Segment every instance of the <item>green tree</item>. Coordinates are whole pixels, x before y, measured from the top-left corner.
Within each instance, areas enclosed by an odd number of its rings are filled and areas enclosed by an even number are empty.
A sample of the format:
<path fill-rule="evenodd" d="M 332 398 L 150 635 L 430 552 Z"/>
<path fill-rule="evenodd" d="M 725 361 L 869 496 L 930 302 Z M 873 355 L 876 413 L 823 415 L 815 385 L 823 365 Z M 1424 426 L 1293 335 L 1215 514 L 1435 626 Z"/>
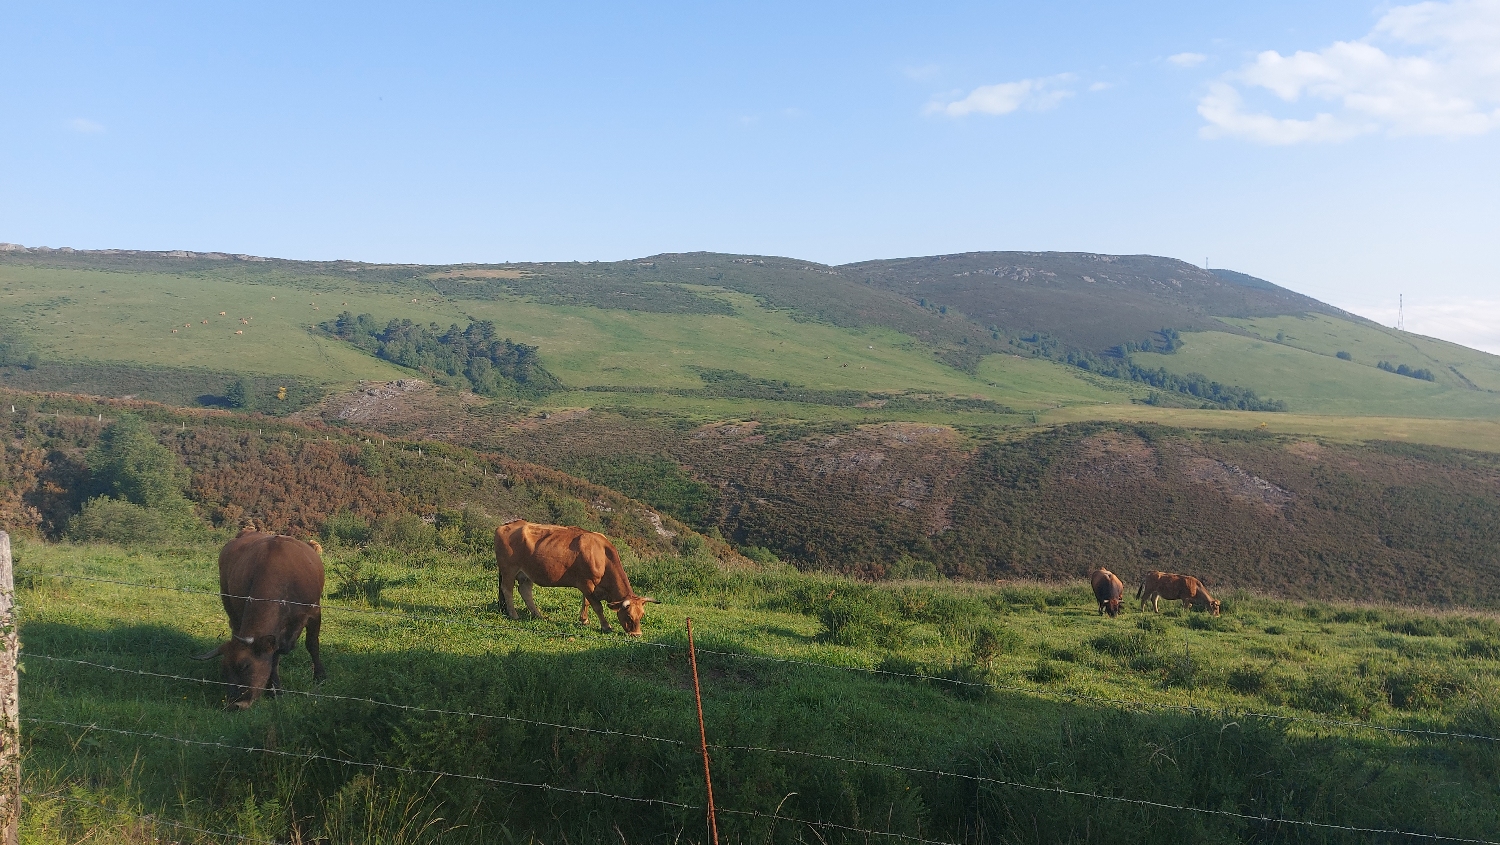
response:
<path fill-rule="evenodd" d="M 248 379 L 241 377 L 230 385 L 226 393 L 226 397 L 230 405 L 235 408 L 246 409 L 253 407 L 255 401 L 254 386 Z"/>
<path fill-rule="evenodd" d="M 185 512 L 190 508 L 183 494 L 189 479 L 189 473 L 172 452 L 157 441 L 143 421 L 133 415 L 123 414 L 106 428 L 99 439 L 86 455 L 85 460 L 92 474 L 93 493 L 163 511 Z"/>

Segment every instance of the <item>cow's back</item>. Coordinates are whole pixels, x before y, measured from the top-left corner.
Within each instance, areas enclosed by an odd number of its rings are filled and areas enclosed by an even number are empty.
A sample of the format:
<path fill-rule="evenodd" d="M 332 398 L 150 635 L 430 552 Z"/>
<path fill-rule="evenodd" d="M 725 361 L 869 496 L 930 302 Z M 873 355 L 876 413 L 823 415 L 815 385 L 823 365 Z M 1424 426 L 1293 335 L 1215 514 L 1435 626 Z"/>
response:
<path fill-rule="evenodd" d="M 325 572 L 320 556 L 311 545 L 290 537 L 247 531 L 221 549 L 219 564 L 225 606 L 231 618 L 232 627 L 239 629 L 249 600 L 254 600 L 254 611 L 273 613 L 281 618 L 304 617 L 320 602 L 325 582 Z M 260 602 L 279 602 L 274 605 L 261 605 Z"/>
<path fill-rule="evenodd" d="M 1174 574 L 1165 574 L 1158 581 L 1157 591 L 1162 599 L 1173 600 L 1191 599 L 1198 592 L 1199 586 L 1197 579 L 1192 576 L 1185 576 Z"/>
<path fill-rule="evenodd" d="M 496 532 L 496 548 L 497 564 L 502 568 L 524 573 L 529 580 L 541 586 L 578 586 L 599 581 L 608 567 L 610 543 L 603 535 L 577 527 L 531 523 L 519 520 L 499 527 Z"/>

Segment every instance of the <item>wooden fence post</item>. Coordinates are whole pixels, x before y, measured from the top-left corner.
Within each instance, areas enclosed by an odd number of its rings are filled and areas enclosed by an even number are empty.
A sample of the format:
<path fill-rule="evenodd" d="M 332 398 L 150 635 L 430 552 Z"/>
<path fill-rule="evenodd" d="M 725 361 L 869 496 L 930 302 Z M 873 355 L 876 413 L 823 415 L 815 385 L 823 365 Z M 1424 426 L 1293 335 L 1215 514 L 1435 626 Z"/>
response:
<path fill-rule="evenodd" d="M 14 601 L 14 581 L 10 540 L 7 533 L 0 531 L 0 638 L 4 638 L 0 645 L 0 844 L 17 845 L 20 810 L 21 762 L 17 664 L 18 652 L 18 633 L 13 615 Z"/>

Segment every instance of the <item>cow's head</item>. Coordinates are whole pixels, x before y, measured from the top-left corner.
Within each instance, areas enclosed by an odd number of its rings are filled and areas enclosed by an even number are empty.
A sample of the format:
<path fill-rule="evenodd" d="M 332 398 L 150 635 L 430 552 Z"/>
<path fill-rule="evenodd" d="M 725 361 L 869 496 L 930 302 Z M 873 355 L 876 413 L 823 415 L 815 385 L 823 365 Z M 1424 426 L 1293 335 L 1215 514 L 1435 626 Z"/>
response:
<path fill-rule="evenodd" d="M 268 634 L 253 638 L 234 637 L 229 641 L 214 649 L 191 658 L 195 660 L 209 660 L 220 657 L 221 678 L 229 687 L 227 709 L 234 710 L 247 709 L 263 694 L 270 679 L 273 658 L 278 644 L 276 635 Z"/>
<path fill-rule="evenodd" d="M 623 599 L 609 603 L 610 609 L 615 610 L 621 625 L 627 635 L 641 636 L 641 627 L 640 623 L 645 611 L 644 604 L 657 602 L 652 598 L 632 595 Z"/>
<path fill-rule="evenodd" d="M 1221 604 L 1219 600 L 1215 599 L 1208 599 L 1207 604 L 1208 608 L 1213 616 L 1216 617 L 1220 616 Z"/>
<path fill-rule="evenodd" d="M 1116 597 L 1110 599 L 1105 602 L 1105 608 L 1106 612 L 1111 619 L 1118 615 L 1121 603 L 1120 598 Z"/>

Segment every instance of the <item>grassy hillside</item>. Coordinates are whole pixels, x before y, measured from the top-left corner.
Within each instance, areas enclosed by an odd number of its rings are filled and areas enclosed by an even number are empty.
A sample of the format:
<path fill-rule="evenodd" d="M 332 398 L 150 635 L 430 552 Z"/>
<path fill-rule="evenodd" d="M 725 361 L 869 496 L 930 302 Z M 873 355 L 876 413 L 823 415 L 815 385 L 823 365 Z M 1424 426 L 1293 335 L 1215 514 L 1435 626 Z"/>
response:
<path fill-rule="evenodd" d="M 1034 253 L 982 253 L 826 267 L 793 259 L 679 253 L 632 261 L 437 267 L 243 259 L 209 254 L 12 252 L 0 255 L 0 295 L 9 307 L 0 333 L 38 355 L 43 367 L 0 366 L 0 378 L 22 388 L 105 389 L 115 380 L 89 366 L 144 367 L 125 380 L 142 396 L 178 402 L 200 378 L 187 372 L 171 383 L 176 367 L 312 381 L 336 392 L 358 382 L 414 375 L 309 328 L 347 311 L 440 326 L 488 319 L 513 341 L 539 347 L 542 364 L 570 388 L 617 390 L 608 400 L 710 415 L 718 405 L 677 394 L 702 387 L 701 370 L 725 370 L 809 389 L 978 397 L 1026 413 L 1090 404 L 1096 418 L 1118 417 L 1118 404 L 1145 401 L 1153 390 L 1140 382 L 1101 378 L 1057 361 L 1082 353 L 1107 362 L 1131 344 L 1161 348 L 1161 329 L 1177 330 L 1186 343 L 1171 356 L 1131 353 L 1137 364 L 1185 376 L 1199 372 L 1228 387 L 1247 387 L 1296 411 L 1326 415 L 1490 419 L 1500 413 L 1500 358 L 1449 344 L 1396 333 L 1263 281 L 1147 256 Z M 1372 368 L 1382 361 L 1431 371 L 1444 391 L 1402 382 Z M 820 411 L 770 405 L 771 414 L 796 418 Z M 1158 390 L 1168 404 L 1196 405 L 1200 400 Z M 598 397 L 568 394 L 568 404 L 599 404 Z"/>
<path fill-rule="evenodd" d="M 479 558 L 332 548 L 322 644 L 330 680 L 315 689 L 303 651 L 284 661 L 288 695 L 239 714 L 222 713 L 215 667 L 185 659 L 225 637 L 225 623 L 212 595 L 158 591 L 67 577 L 76 575 L 213 592 L 212 547 L 126 549 L 21 543 L 17 570 L 27 670 L 23 680 L 27 842 L 75 842 L 84 832 L 113 841 L 221 841 L 167 823 L 282 842 L 703 841 L 701 770 L 683 634 L 684 616 L 694 619 L 723 842 L 866 842 L 874 831 L 941 841 L 1357 842 L 1369 835 L 1294 824 L 1304 822 L 1484 839 L 1500 829 L 1494 741 L 1386 731 L 1345 723 L 1495 737 L 1499 729 L 1500 629 L 1492 618 L 1424 615 L 1382 608 L 1298 604 L 1230 594 L 1221 620 L 1179 610 L 1101 619 L 1083 587 L 868 585 L 777 570 L 728 574 L 694 554 L 628 561 L 634 583 L 662 600 L 645 618 L 645 643 L 601 635 L 572 624 L 576 592 L 538 589 L 547 621 L 507 622 L 493 611 L 494 572 Z M 353 564 L 382 588 L 340 597 Z M 687 809 L 564 792 L 573 788 L 687 805 Z M 156 817 L 143 823 L 93 805 Z"/>
<path fill-rule="evenodd" d="M 1500 392 L 1478 389 L 1463 383 L 1444 366 L 1433 383 L 1380 370 L 1374 365 L 1385 358 L 1350 361 L 1271 340 L 1214 332 L 1185 334 L 1185 344 L 1172 354 L 1136 353 L 1133 358 L 1145 367 L 1162 367 L 1174 373 L 1198 372 L 1219 381 L 1241 384 L 1271 394 L 1287 403 L 1289 411 L 1344 416 L 1390 416 L 1500 419 Z M 1420 360 L 1425 367 L 1441 367 L 1440 363 L 1424 355 L 1416 355 L 1409 346 L 1406 356 L 1391 356 L 1402 362 Z M 1482 378 L 1491 371 L 1474 367 L 1469 368 Z"/>

